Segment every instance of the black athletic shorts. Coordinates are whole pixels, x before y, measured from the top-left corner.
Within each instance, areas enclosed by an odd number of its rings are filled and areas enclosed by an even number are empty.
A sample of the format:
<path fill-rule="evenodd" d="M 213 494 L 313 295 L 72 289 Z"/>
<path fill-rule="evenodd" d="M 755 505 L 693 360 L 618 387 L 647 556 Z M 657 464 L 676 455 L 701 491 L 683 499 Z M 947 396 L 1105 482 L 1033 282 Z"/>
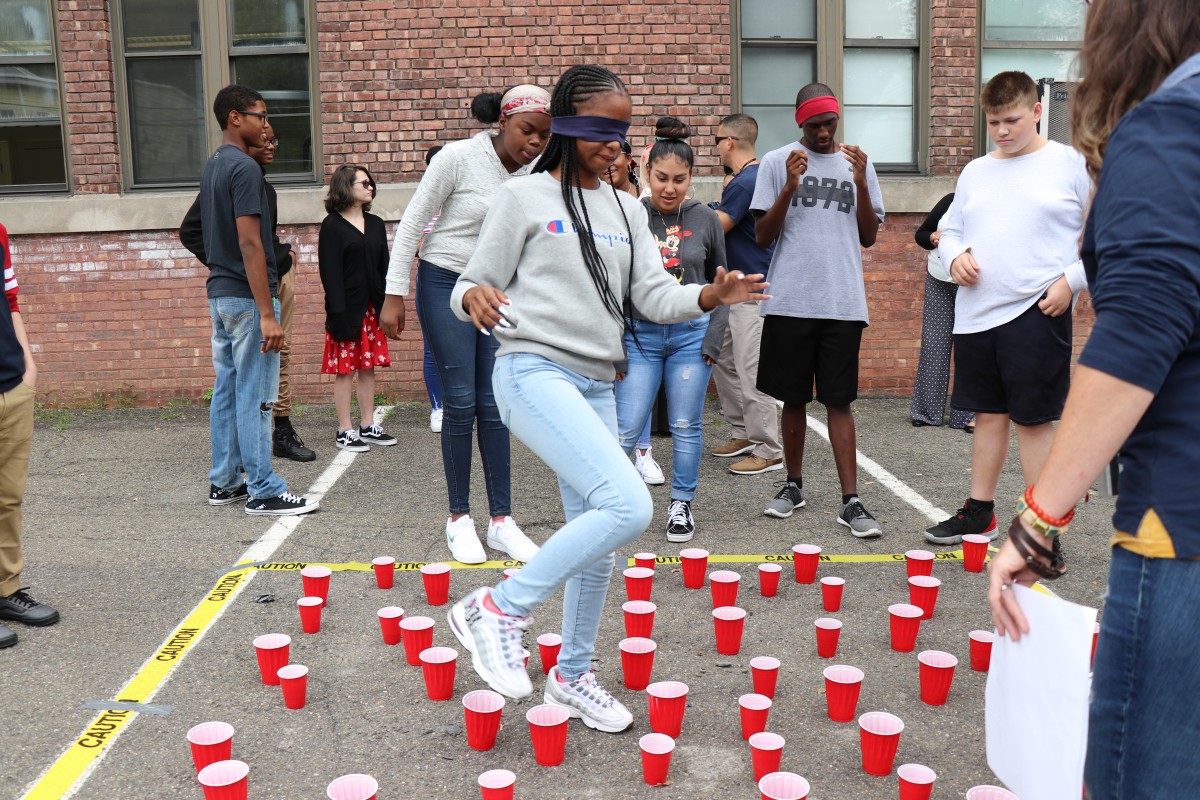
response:
<path fill-rule="evenodd" d="M 814 399 L 814 381 L 817 401 L 827 406 L 847 406 L 857 399 L 859 353 L 864 323 L 859 321 L 833 320 L 768 315 L 764 319 L 756 387 L 761 391 L 790 405 L 805 405 Z"/>
<path fill-rule="evenodd" d="M 1007 414 L 1014 423 L 1029 426 L 1055 421 L 1061 417 L 1069 387 L 1072 349 L 1072 318 L 1070 309 L 1059 317 L 1048 317 L 1036 303 L 1018 317 L 993 329 L 971 334 L 953 335 L 955 372 L 952 407 L 974 412 Z"/>

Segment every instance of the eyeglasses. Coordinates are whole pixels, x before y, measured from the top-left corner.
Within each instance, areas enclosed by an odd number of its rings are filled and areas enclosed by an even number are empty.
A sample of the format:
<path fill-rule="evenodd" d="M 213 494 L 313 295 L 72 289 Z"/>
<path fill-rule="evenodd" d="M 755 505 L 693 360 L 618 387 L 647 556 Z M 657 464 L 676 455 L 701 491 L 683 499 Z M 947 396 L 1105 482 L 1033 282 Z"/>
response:
<path fill-rule="evenodd" d="M 719 135 L 715 137 L 714 145 L 719 146 L 724 140 L 729 139 L 737 141 L 741 141 L 741 137 L 731 136 L 722 136 Z"/>
<path fill-rule="evenodd" d="M 265 125 L 269 117 L 267 113 L 255 112 L 247 110 L 239 110 L 238 113 L 247 116 L 251 116 L 259 118 Z"/>
<path fill-rule="evenodd" d="M 274 138 L 264 142 L 263 146 L 264 148 L 269 147 L 277 147 L 279 143 L 278 138 Z"/>
<path fill-rule="evenodd" d="M 365 189 L 374 190 L 374 185 L 372 181 L 368 179 L 363 179 L 365 180 L 355 182 L 351 185 L 356 185 L 360 186 Z"/>

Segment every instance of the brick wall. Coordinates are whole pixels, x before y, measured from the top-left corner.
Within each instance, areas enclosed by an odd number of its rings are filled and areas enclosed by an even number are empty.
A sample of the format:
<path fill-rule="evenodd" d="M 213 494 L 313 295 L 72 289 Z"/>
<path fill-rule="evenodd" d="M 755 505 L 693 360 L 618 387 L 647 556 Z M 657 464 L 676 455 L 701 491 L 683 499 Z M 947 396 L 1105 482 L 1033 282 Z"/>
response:
<path fill-rule="evenodd" d="M 977 0 L 931 0 L 931 141 L 929 170 L 932 175 L 956 175 L 975 155 L 976 90 L 977 76 L 977 42 L 976 33 L 978 21 Z"/>
<path fill-rule="evenodd" d="M 116 192 L 121 188 L 117 140 L 116 107 L 114 90 L 108 4 L 105 0 L 58 0 L 58 14 L 70 167 L 73 190 L 78 193 L 95 193 Z"/>

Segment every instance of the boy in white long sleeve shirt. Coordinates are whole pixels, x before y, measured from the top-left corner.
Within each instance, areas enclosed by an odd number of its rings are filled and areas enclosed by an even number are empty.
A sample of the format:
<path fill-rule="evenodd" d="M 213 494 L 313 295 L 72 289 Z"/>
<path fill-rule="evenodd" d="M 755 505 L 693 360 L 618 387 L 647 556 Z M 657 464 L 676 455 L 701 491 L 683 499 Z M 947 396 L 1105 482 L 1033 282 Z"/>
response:
<path fill-rule="evenodd" d="M 956 379 L 952 406 L 976 413 L 970 497 L 954 517 L 926 530 L 925 539 L 936 544 L 958 544 L 964 534 L 982 534 L 994 539 L 998 533 L 994 509 L 994 494 L 1007 456 L 1011 423 L 1015 423 L 1025 484 L 1034 484 L 1053 441 L 1053 423 L 1060 418 L 1069 386 L 1072 339 L 1071 307 L 1075 296 L 1087 283 L 1077 252 L 1091 186 L 1081 154 L 1040 135 L 1036 127 L 1042 113 L 1035 82 L 1023 72 L 1003 72 L 988 81 L 981 98 L 995 151 L 968 164 L 961 174 L 938 249 L 959 289 L 956 299 L 954 337 Z"/>

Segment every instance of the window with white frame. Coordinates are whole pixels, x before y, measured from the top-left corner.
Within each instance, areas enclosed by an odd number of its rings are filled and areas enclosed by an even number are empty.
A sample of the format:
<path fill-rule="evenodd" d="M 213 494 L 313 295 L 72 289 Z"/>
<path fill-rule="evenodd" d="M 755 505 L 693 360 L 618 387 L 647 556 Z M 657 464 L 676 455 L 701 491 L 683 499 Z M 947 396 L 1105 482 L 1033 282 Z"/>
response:
<path fill-rule="evenodd" d="M 50 0 L 0 0 L 0 192 L 66 189 L 66 169 L 60 81 L 55 38 L 55 21 Z"/>

